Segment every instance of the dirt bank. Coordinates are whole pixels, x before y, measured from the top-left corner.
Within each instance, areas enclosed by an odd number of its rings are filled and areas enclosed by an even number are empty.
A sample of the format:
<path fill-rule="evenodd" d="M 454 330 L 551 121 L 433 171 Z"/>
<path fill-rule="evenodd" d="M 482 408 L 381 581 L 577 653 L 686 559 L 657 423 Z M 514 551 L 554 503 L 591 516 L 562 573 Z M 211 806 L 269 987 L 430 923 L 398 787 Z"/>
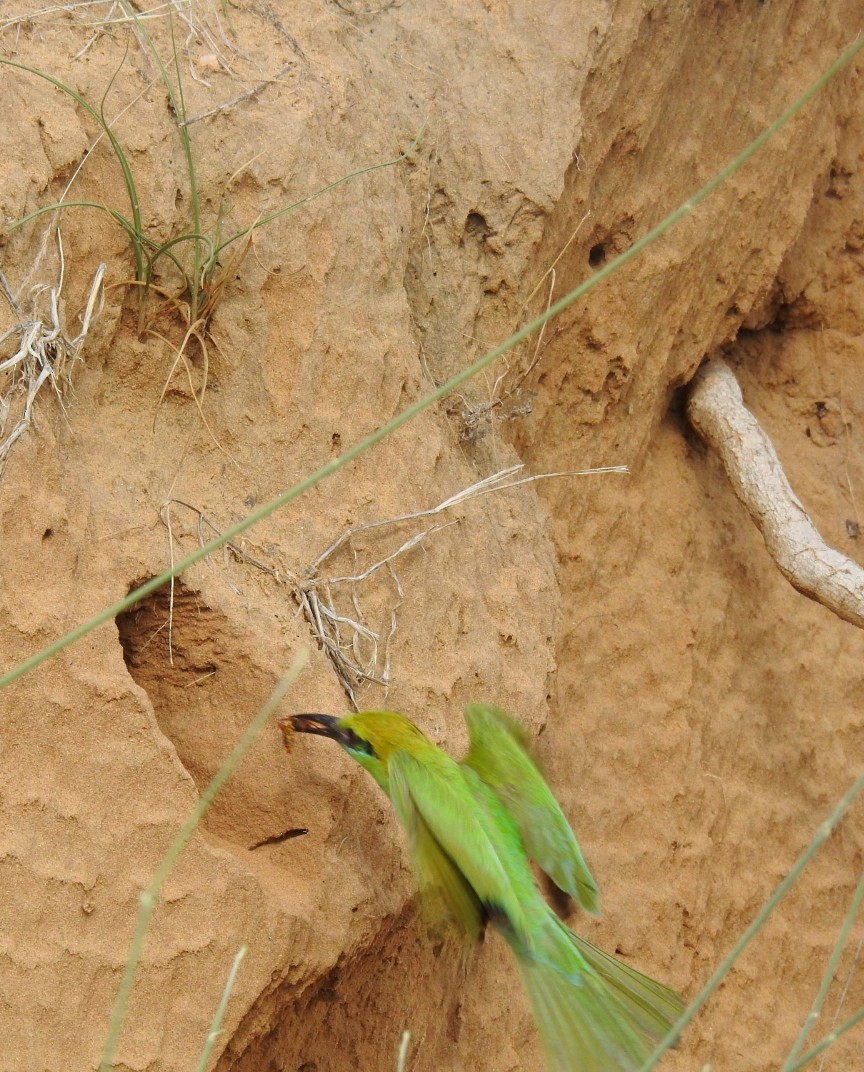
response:
<path fill-rule="evenodd" d="M 348 711 L 347 681 L 361 706 L 405 709 L 444 747 L 463 748 L 462 704 L 486 698 L 525 720 L 602 888 L 603 919 L 570 921 L 631 964 L 695 995 L 861 768 L 864 637 L 784 582 L 714 459 L 685 424 L 681 391 L 705 355 L 722 347 L 825 538 L 860 561 L 862 478 L 862 82 L 859 62 L 677 229 L 472 383 L 182 577 L 182 582 L 85 638 L 2 692 L 2 1069 L 95 1069 L 132 934 L 139 893 L 204 787 L 297 650 L 310 646 L 310 664 L 286 704 L 294 710 Z M 104 299 L 59 405 L 46 382 L 0 479 L 0 650 L 5 670 L 354 444 L 633 243 L 726 163 L 816 77 L 864 24 L 864 4 L 741 4 L 563 4 L 453 3 L 179 4 L 143 23 L 183 98 L 172 106 L 142 32 L 110 4 L 3 12 L 0 55 L 61 80 L 108 117 L 134 177 L 148 253 L 199 226 L 213 245 L 360 168 L 399 157 L 423 129 L 408 160 L 356 177 L 224 248 L 198 299 L 163 254 L 143 306 L 128 232 L 102 209 L 66 208 L 59 217 L 64 269 L 58 311 L 71 339 L 99 262 L 106 262 Z M 234 953 L 248 946 L 215 1051 L 219 1072 L 393 1068 L 402 1029 L 413 1033 L 408 1068 L 502 1072 L 543 1067 L 530 1016 L 505 950 L 490 939 L 468 966 L 428 937 L 416 911 L 400 831 L 377 787 L 333 748 L 305 739 L 286 757 L 274 726 L 262 734 L 178 862 L 151 925 L 117 1053 L 117 1068 L 177 1072 L 194 1068 Z M 809 1008 L 863 862 L 859 806 L 699 1018 L 667 1067 L 757 1070 L 779 1066 Z M 118 160 L 94 115 L 34 73 L 1 67 L 0 210 L 6 224 L 64 197 L 132 213 Z M 60 280 L 60 248 L 46 216 L 4 237 L 0 267 L 22 308 L 3 310 L 0 331 L 40 314 L 50 326 L 49 291 Z M 431 508 L 493 473 L 521 462 L 527 475 L 626 464 L 632 475 L 560 477 L 470 497 L 439 515 L 360 532 L 309 572 L 346 529 Z M 342 682 L 297 605 L 301 590 L 341 618 Z M 852 1034 L 824 1068 L 850 1069 L 861 1045 Z M 843 958 L 823 1018 L 830 1021 L 853 965 Z M 863 1004 L 861 970 L 853 972 L 844 1015 Z M 191 278 L 195 251 L 187 240 L 169 248 Z M 355 585 L 335 579 L 362 575 L 424 531 L 424 537 Z M 178 133 L 190 136 L 194 183 Z"/>

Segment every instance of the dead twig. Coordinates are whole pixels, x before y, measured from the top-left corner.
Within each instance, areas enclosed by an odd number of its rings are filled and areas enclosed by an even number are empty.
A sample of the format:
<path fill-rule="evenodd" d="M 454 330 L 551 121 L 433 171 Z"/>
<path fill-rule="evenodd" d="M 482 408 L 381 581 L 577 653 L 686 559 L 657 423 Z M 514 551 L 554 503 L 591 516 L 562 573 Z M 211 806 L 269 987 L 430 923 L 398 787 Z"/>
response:
<path fill-rule="evenodd" d="M 823 605 L 848 622 L 864 628 L 864 569 L 846 556 L 827 545 L 789 484 L 772 442 L 743 402 L 741 390 L 734 373 L 721 358 L 711 358 L 703 365 L 694 377 L 687 406 L 688 416 L 699 434 L 719 454 L 736 495 L 744 504 L 763 536 L 769 553 L 783 574 L 798 591 Z"/>
<path fill-rule="evenodd" d="M 339 551 L 349 548 L 356 564 L 358 556 L 352 545 L 352 539 L 358 535 L 438 516 L 482 494 L 509 489 L 541 479 L 594 473 L 629 472 L 622 466 L 535 475 L 514 479 L 524 466 L 516 465 L 485 478 L 447 498 L 431 508 L 353 527 L 345 531 L 312 563 L 301 578 L 283 566 L 277 569 L 252 556 L 240 545 L 230 542 L 223 549 L 223 557 L 230 553 L 290 586 L 293 597 L 322 649 L 330 660 L 337 677 L 352 705 L 357 709 L 355 690 L 365 682 L 387 687 L 390 682 L 390 647 L 397 628 L 399 609 L 406 594 L 394 567 L 399 559 L 420 546 L 433 534 L 455 524 L 458 520 L 440 521 L 426 526 L 404 539 L 392 550 L 366 565 L 336 576 L 324 574 L 321 567 Z M 389 623 L 375 628 L 369 623 L 359 588 L 382 569 L 386 570 L 395 595 L 389 597 L 383 613 L 389 615 Z M 168 530 L 171 543 L 176 538 L 171 515 L 172 508 L 181 507 L 197 515 L 196 532 L 199 545 L 203 546 L 209 533 L 222 534 L 201 510 L 184 501 L 172 498 L 163 503 L 159 516 Z M 209 557 L 205 561 L 212 568 Z"/>
<path fill-rule="evenodd" d="M 459 491 L 431 508 L 353 527 L 342 533 L 311 565 L 302 581 L 298 581 L 295 595 L 309 624 L 334 666 L 337 676 L 356 709 L 354 688 L 367 681 L 387 687 L 390 681 L 390 645 L 397 626 L 397 612 L 404 598 L 404 591 L 394 568 L 396 560 L 424 543 L 428 536 L 458 522 L 451 521 L 432 524 L 411 535 L 392 551 L 371 564 L 350 574 L 335 576 L 322 576 L 322 565 L 360 534 L 437 517 L 480 495 L 509 489 L 541 479 L 594 473 L 629 472 L 624 466 L 535 475 L 513 479 L 524 467 L 516 465 L 491 475 Z M 382 643 L 380 634 L 368 625 L 357 587 L 382 568 L 386 567 L 398 598 L 391 608 L 389 633 Z M 352 615 L 337 614 L 334 608 L 334 588 L 349 585 Z"/>
<path fill-rule="evenodd" d="M 556 328 L 551 337 L 544 342 L 546 327 L 544 323 L 538 335 L 527 366 L 517 371 L 508 387 L 500 395 L 498 390 L 512 371 L 508 360 L 504 358 L 504 369 L 498 376 L 492 388 L 489 401 L 476 405 L 471 404 L 462 396 L 458 396 L 462 403 L 462 409 L 458 415 L 463 423 L 459 439 L 468 442 L 475 442 L 486 434 L 486 426 L 493 426 L 495 421 L 506 421 L 530 414 L 533 405 L 530 397 L 515 405 L 508 411 L 504 411 L 505 404 L 521 391 L 527 379 L 539 364 L 547 348 L 564 329 L 560 327 Z M 523 302 L 516 314 L 517 322 L 539 291 L 548 275 L 549 279 L 548 293 L 544 309 L 548 310 L 553 300 L 557 279 L 556 266 L 575 239 L 591 212 L 587 212 L 580 220 L 552 262 Z"/>
<path fill-rule="evenodd" d="M 231 109 L 243 102 L 255 98 L 267 88 L 280 82 L 296 65 L 295 60 L 283 65 L 272 77 L 263 79 L 245 91 L 224 102 L 181 122 L 180 126 L 188 127 L 204 119 Z"/>

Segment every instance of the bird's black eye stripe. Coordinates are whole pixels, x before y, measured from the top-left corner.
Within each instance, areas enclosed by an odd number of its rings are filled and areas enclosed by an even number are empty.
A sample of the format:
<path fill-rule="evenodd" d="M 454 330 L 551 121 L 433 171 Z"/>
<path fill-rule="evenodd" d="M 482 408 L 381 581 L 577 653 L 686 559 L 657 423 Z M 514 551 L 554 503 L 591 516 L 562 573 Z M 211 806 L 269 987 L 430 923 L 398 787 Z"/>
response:
<path fill-rule="evenodd" d="M 370 756 L 375 756 L 373 747 L 369 741 L 361 737 L 354 731 L 350 729 L 342 730 L 343 736 L 343 742 L 345 746 L 356 752 L 363 752 Z"/>

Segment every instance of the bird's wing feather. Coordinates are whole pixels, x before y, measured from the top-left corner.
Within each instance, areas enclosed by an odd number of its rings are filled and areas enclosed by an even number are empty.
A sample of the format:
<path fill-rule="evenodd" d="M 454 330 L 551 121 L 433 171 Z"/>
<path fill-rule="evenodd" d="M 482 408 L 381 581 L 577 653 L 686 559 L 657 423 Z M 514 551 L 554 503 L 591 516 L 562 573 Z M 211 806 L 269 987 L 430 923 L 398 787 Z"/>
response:
<path fill-rule="evenodd" d="M 391 759 L 389 778 L 390 797 L 395 811 L 407 834 L 414 868 L 426 910 L 434 923 L 442 920 L 452 922 L 472 940 L 480 939 L 485 922 L 485 912 L 471 886 L 438 841 L 415 804 L 401 763 L 393 764 Z"/>
<path fill-rule="evenodd" d="M 570 826 L 548 785 L 528 752 L 525 734 L 518 725 L 499 709 L 473 703 L 464 709 L 470 744 L 465 761 L 495 792 L 516 821 L 526 850 L 558 887 L 578 900 L 585 910 L 595 914 L 599 911 L 597 887 Z"/>
<path fill-rule="evenodd" d="M 438 765 L 433 769 L 408 753 L 400 751 L 391 755 L 389 763 L 391 798 L 401 817 L 416 810 L 431 835 L 467 883 L 486 912 L 505 916 L 516 932 L 526 935 L 528 930 L 523 910 L 500 855 L 500 839 L 488 812 L 476 803 L 459 765 L 452 761 Z"/>

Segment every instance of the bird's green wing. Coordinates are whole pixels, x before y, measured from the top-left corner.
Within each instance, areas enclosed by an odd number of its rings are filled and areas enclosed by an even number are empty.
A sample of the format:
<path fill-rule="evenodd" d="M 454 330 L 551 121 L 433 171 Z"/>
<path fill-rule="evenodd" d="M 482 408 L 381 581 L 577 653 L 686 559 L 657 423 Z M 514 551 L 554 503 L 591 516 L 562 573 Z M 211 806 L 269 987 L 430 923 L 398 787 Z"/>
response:
<path fill-rule="evenodd" d="M 416 806 L 407 780 L 398 761 L 394 768 L 391 760 L 389 791 L 394 809 L 407 834 L 412 859 L 425 910 L 433 923 L 443 921 L 452 923 L 471 940 L 479 940 L 484 928 L 486 915 L 479 899 L 464 876 L 444 850 Z"/>
<path fill-rule="evenodd" d="M 442 871 L 445 876 L 444 895 L 449 907 L 464 919 L 464 896 L 452 873 L 459 874 L 485 915 L 502 915 L 514 930 L 530 943 L 529 931 L 524 910 L 507 870 L 506 835 L 496 827 L 494 816 L 476 802 L 460 766 L 437 750 L 426 763 L 402 750 L 390 755 L 388 767 L 391 800 L 399 817 L 409 834 L 416 870 L 425 879 L 434 874 L 440 884 Z"/>
<path fill-rule="evenodd" d="M 596 915 L 599 911 L 598 891 L 572 830 L 545 780 L 529 754 L 525 735 L 519 726 L 499 709 L 480 704 L 466 706 L 465 715 L 470 741 L 469 751 L 464 761 L 497 795 L 516 821 L 526 850 L 558 887 L 576 899 L 585 910 Z"/>

